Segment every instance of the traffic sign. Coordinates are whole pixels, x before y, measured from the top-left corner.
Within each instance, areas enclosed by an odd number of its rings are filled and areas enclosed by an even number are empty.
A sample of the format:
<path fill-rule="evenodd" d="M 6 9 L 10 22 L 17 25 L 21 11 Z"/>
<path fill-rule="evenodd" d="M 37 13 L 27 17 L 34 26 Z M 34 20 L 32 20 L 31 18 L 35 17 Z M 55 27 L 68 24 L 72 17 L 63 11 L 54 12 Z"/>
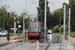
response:
<path fill-rule="evenodd" d="M 17 19 L 15 19 L 14 22 L 17 22 Z"/>
<path fill-rule="evenodd" d="M 21 21 L 17 21 L 18 25 L 20 22 Z"/>
<path fill-rule="evenodd" d="M 21 28 L 21 25 L 19 25 L 18 28 Z"/>

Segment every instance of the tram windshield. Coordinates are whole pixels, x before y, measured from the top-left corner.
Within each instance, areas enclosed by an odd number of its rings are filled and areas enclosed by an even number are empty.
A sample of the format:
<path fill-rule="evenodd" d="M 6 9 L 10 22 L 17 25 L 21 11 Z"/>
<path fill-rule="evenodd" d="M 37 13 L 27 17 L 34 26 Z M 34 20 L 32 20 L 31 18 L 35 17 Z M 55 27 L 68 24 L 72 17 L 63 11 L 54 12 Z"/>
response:
<path fill-rule="evenodd" d="M 40 32 L 40 24 L 38 23 L 30 23 L 29 26 L 29 32 Z"/>

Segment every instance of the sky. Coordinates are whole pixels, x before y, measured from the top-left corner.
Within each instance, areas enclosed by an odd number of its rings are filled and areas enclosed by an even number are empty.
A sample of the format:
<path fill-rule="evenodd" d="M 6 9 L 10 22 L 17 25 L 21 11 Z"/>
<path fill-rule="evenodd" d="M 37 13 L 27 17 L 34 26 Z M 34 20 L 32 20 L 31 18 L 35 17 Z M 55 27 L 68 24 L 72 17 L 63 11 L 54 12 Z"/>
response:
<path fill-rule="evenodd" d="M 26 12 L 26 8 L 29 16 L 30 15 L 34 17 L 38 16 L 37 15 L 37 8 L 35 7 L 38 7 L 39 3 L 38 4 L 39 0 L 27 0 L 27 7 L 26 4 L 26 0 L 0 0 L 0 8 L 3 4 L 3 7 L 6 3 L 6 5 L 11 7 L 11 11 L 15 11 L 18 15 L 21 15 L 22 11 L 23 13 L 23 8 Z M 58 8 L 61 8 L 63 3 L 64 2 L 68 3 L 70 1 L 68 0 L 47 0 L 49 1 L 49 5 L 47 5 L 51 8 L 50 9 L 51 12 Z"/>

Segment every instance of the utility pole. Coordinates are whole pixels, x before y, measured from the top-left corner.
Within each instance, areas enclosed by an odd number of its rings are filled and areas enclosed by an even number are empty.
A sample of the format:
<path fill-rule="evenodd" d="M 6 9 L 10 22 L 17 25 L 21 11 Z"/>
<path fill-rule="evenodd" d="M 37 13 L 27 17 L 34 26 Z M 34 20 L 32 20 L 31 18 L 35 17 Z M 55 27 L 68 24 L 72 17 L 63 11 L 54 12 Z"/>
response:
<path fill-rule="evenodd" d="M 71 12 L 71 8 L 69 8 L 69 36 L 70 34 L 70 24 Z"/>
<path fill-rule="evenodd" d="M 45 15 L 44 20 L 44 36 L 46 42 L 46 21 L 47 13 L 46 15 L 47 11 L 47 0 L 45 0 L 45 13 L 44 17 Z"/>

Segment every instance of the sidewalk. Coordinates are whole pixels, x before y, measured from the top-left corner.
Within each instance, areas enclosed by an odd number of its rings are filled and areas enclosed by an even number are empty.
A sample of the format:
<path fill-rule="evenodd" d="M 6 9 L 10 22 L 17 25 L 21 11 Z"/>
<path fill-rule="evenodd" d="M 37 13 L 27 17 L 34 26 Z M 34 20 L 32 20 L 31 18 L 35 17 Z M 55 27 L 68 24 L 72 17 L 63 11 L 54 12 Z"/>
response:
<path fill-rule="evenodd" d="M 65 40 L 65 36 L 63 34 L 62 36 L 65 41 L 66 44 L 67 43 L 75 43 L 75 37 L 71 37 L 70 35 L 67 35 L 68 38 L 68 42 L 66 42 L 67 40 Z"/>
<path fill-rule="evenodd" d="M 67 48 L 69 50 L 75 50 L 75 38 L 70 36 L 71 35 L 67 35 L 68 39 L 69 40 L 65 40 L 65 36 L 63 35 L 61 35 L 64 40 L 65 44 L 66 42 Z"/>
<path fill-rule="evenodd" d="M 7 37 L 1 37 L 0 40 L 0 44 L 4 43 L 8 43 L 20 40 L 22 39 L 15 40 L 15 36 L 11 36 L 9 42 L 7 41 Z M 16 38 L 21 38 L 18 36 L 16 36 Z"/>

